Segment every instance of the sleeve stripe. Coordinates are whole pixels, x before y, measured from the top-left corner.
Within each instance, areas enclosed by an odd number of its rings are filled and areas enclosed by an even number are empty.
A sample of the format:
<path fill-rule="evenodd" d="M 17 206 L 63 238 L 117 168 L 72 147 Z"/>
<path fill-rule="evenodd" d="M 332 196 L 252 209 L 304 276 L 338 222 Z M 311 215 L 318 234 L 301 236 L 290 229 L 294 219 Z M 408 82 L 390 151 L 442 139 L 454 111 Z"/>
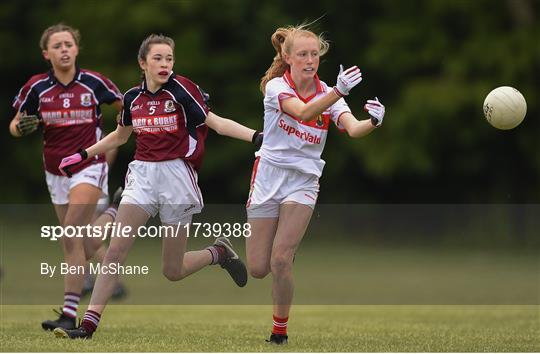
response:
<path fill-rule="evenodd" d="M 30 94 L 30 93 L 35 86 L 40 83 L 48 80 L 48 77 L 37 81 L 33 84 L 30 87 L 28 91 L 25 96 L 23 101 L 20 101 L 19 95 L 18 97 L 17 95 L 17 99 L 14 104 L 18 101 L 21 102 L 19 108 L 23 106 L 26 102 Z M 38 95 L 41 96 L 41 95 L 42 94 Z M 22 87 L 21 90 L 22 92 Z"/>
<path fill-rule="evenodd" d="M 177 104 L 181 104 L 177 101 L 176 97 L 168 90 L 164 89 L 162 90 L 164 91 L 170 95 L 173 101 L 177 103 Z"/>
<path fill-rule="evenodd" d="M 126 108 L 125 106 L 122 110 L 121 118 L 120 121 L 120 125 L 122 126 L 126 126 L 125 123 L 124 118 L 125 114 L 124 113 Z M 133 105 L 136 100 L 141 94 L 141 92 L 140 92 L 132 99 L 134 100 L 131 100 L 129 108 L 130 112 L 133 107 Z M 133 89 L 127 91 L 124 96 L 124 100 L 126 100 L 126 96 L 128 96 Z"/>
<path fill-rule="evenodd" d="M 282 105 L 282 101 L 286 99 L 297 97 L 294 95 L 289 93 L 283 92 L 282 92 L 277 95 L 278 99 L 279 109 L 281 112 L 285 112 L 283 109 Z"/>
<path fill-rule="evenodd" d="M 188 130 L 188 150 L 185 155 L 185 157 L 190 157 L 195 151 L 197 147 L 198 141 L 192 137 L 189 133 L 189 129 L 187 128 L 188 122 L 187 118 L 186 120 L 185 118 L 184 123 L 186 127 L 186 130 Z M 182 110 L 184 117 L 187 117 L 185 110 L 182 104 L 180 107 Z"/>
<path fill-rule="evenodd" d="M 54 88 L 56 86 L 51 86 L 45 90 L 43 90 L 43 91 L 39 93 L 38 97 L 41 98 L 42 94 L 43 95 Z"/>
<path fill-rule="evenodd" d="M 121 94 L 113 89 L 111 89 L 109 85 L 108 85 L 99 77 L 95 75 L 88 72 L 84 72 L 84 74 L 89 76 L 97 80 L 101 83 L 102 83 L 105 88 L 116 97 L 118 97 L 119 99 L 123 99 L 122 98 Z M 114 88 L 116 88 L 115 86 Z"/>
<path fill-rule="evenodd" d="M 185 92 L 189 95 L 201 110 L 204 117 L 208 116 L 206 112 L 200 104 L 182 84 L 175 78 L 174 81 L 180 85 Z"/>
<path fill-rule="evenodd" d="M 140 91 L 130 103 L 130 111 L 133 107 L 133 105 L 136 100 L 141 94 L 141 93 Z"/>
<path fill-rule="evenodd" d="M 20 102 L 20 97 L 24 88 L 24 86 L 22 87 L 21 88 L 16 96 L 12 106 L 15 108 L 15 107 L 17 104 L 17 102 Z"/>

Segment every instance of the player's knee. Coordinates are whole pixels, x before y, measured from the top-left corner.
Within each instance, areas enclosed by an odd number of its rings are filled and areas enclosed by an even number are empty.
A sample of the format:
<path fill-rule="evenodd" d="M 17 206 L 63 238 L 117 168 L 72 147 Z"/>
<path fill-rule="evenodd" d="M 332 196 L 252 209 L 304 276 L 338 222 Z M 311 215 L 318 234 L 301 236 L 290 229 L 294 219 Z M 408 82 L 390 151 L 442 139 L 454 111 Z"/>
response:
<path fill-rule="evenodd" d="M 247 263 L 247 268 L 250 275 L 254 278 L 258 279 L 262 279 L 270 273 L 270 266 L 269 261 L 254 255 L 248 252 L 246 259 Z"/>
<path fill-rule="evenodd" d="M 268 275 L 270 271 L 270 270 L 267 265 L 256 265 L 258 266 L 252 265 L 248 265 L 249 274 L 254 278 L 258 279 L 262 279 Z"/>
<path fill-rule="evenodd" d="M 292 271 L 292 258 L 287 255 L 283 254 L 278 254 L 272 256 L 270 264 L 271 266 L 271 270 L 273 274 L 283 274 Z"/>
<path fill-rule="evenodd" d="M 176 266 L 172 266 L 164 265 L 162 269 L 162 273 L 168 281 L 178 281 L 184 278 L 185 276 L 182 272 L 180 267 Z"/>

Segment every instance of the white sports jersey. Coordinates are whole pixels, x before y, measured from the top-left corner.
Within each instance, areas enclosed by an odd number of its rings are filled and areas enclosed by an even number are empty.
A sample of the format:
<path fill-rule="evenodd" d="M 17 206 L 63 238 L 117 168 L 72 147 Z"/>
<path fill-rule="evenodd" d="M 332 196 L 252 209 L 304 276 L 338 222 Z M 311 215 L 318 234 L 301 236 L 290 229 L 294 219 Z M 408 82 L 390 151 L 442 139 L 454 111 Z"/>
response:
<path fill-rule="evenodd" d="M 264 100 L 264 139 L 261 149 L 255 154 L 268 163 L 282 168 L 293 169 L 320 177 L 325 163 L 321 158 L 331 120 L 340 129 L 344 129 L 339 123 L 339 118 L 343 113 L 351 112 L 344 99 L 340 99 L 316 119 L 309 122 L 305 122 L 284 112 L 281 106 L 282 100 L 292 97 L 296 97 L 306 103 L 318 99 L 326 94 L 331 89 L 315 75 L 316 93 L 310 97 L 305 98 L 299 95 L 288 70 L 282 77 L 275 78 L 269 81 L 266 86 L 266 94 Z"/>

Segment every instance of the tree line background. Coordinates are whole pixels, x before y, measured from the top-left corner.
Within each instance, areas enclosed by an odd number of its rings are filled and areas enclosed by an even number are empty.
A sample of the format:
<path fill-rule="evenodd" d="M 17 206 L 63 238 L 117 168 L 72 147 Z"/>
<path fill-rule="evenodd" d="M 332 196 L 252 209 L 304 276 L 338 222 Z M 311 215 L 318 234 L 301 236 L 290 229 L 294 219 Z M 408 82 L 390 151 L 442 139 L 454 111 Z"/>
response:
<path fill-rule="evenodd" d="M 327 161 L 321 184 L 320 203 L 540 203 L 540 135 L 538 81 L 540 77 L 540 0 L 396 0 L 358 1 L 313 0 L 308 2 L 228 0 L 180 1 L 12 1 L 0 3 L 2 79 L 0 110 L 4 121 L 0 141 L 4 167 L 0 175 L 1 203 L 50 203 L 41 162 L 42 141 L 40 132 L 17 140 L 9 135 L 8 124 L 14 114 L 11 103 L 20 88 L 32 75 L 48 70 L 37 43 L 43 30 L 50 25 L 63 22 L 79 29 L 82 35 L 81 50 L 78 61 L 81 67 L 101 72 L 113 80 L 123 92 L 139 83 L 140 72 L 136 59 L 139 44 L 149 33 L 164 33 L 176 41 L 175 72 L 190 78 L 211 95 L 210 107 L 219 114 L 261 131 L 263 124 L 263 108 L 259 82 L 275 54 L 269 38 L 277 27 L 318 19 L 311 27 L 331 41 L 330 51 L 321 60 L 319 76 L 330 85 L 334 85 L 339 65 L 359 65 L 365 78 L 346 100 L 358 118 L 366 118 L 362 108 L 366 99 L 376 96 L 386 105 L 387 112 L 383 126 L 367 137 L 355 140 L 331 128 L 323 158 Z M 243 203 L 247 197 L 254 150 L 252 146 L 211 132 L 207 141 L 207 151 L 199 182 L 207 203 Z M 527 99 L 528 111 L 524 122 L 513 131 L 497 131 L 485 121 L 482 111 L 483 100 L 491 89 L 504 85 L 515 86 Z M 113 191 L 121 182 L 134 150 L 133 138 L 119 150 L 119 157 L 108 178 Z M 107 132 L 116 128 L 112 110 L 103 108 Z"/>

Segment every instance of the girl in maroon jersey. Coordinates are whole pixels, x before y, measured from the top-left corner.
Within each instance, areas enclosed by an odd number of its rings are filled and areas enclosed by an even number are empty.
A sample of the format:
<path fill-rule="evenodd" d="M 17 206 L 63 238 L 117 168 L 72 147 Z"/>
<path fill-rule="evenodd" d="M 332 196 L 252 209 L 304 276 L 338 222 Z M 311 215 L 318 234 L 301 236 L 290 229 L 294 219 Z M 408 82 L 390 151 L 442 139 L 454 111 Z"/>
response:
<path fill-rule="evenodd" d="M 100 139 L 102 127 L 100 105 L 104 103 L 113 105 L 119 112 L 122 107 L 122 96 L 115 85 L 107 78 L 99 73 L 79 68 L 75 63 L 79 52 L 80 33 L 68 25 L 58 24 L 48 28 L 43 32 L 40 42 L 43 57 L 50 63 L 51 68 L 49 72 L 33 76 L 21 89 L 15 99 L 13 106 L 17 111 L 9 126 L 10 132 L 15 137 L 25 136 L 33 132 L 41 125 L 43 129 L 44 146 L 43 157 L 47 184 L 60 225 L 67 226 L 87 225 L 91 222 L 98 200 L 103 194 L 107 194 L 107 175 L 108 169 L 103 155 L 99 155 L 74 169 L 72 179 L 65 177 L 58 171 L 57 166 L 63 156 L 70 152 L 74 144 L 83 147 L 88 147 Z M 64 278 L 64 304 L 59 319 L 42 323 L 43 329 L 52 330 L 57 327 L 75 328 L 75 320 L 83 282 L 84 274 L 67 274 Z M 83 266 L 101 244 L 101 240 L 97 238 L 72 238 L 62 238 L 65 262 L 72 266 Z M 112 208 L 96 221 L 103 224 L 112 221 L 115 212 Z"/>
<path fill-rule="evenodd" d="M 62 160 L 59 169 L 65 173 L 97 155 L 126 143 L 132 132 L 136 133 L 136 148 L 134 160 L 130 165 L 126 177 L 125 189 L 115 222 L 125 228 L 129 227 L 131 237 L 112 237 L 103 265 L 123 263 L 135 239 L 137 230 L 147 222 L 151 216 L 159 215 L 162 223 L 171 232 L 177 233 L 178 237 L 163 237 L 162 271 L 167 280 L 178 281 L 210 264 L 219 264 L 227 270 L 238 286 L 245 286 L 248 272 L 229 242 L 225 237 L 217 238 L 213 245 L 204 250 L 185 252 L 187 242 L 185 225 L 190 223 L 193 215 L 200 212 L 203 206 L 202 196 L 197 183 L 197 173 L 202 161 L 208 126 L 220 134 L 255 143 L 259 133 L 228 119 L 221 118 L 208 110 L 202 90 L 188 79 L 172 72 L 174 61 L 174 42 L 171 38 L 160 35 L 151 35 L 142 42 L 137 59 L 144 75 L 141 85 L 128 90 L 124 96 L 124 106 L 118 128 L 100 142 Z M 97 327 L 118 275 L 100 274 L 97 279 L 88 309 L 79 328 L 74 330 L 54 329 L 56 337 L 90 338 Z"/>

